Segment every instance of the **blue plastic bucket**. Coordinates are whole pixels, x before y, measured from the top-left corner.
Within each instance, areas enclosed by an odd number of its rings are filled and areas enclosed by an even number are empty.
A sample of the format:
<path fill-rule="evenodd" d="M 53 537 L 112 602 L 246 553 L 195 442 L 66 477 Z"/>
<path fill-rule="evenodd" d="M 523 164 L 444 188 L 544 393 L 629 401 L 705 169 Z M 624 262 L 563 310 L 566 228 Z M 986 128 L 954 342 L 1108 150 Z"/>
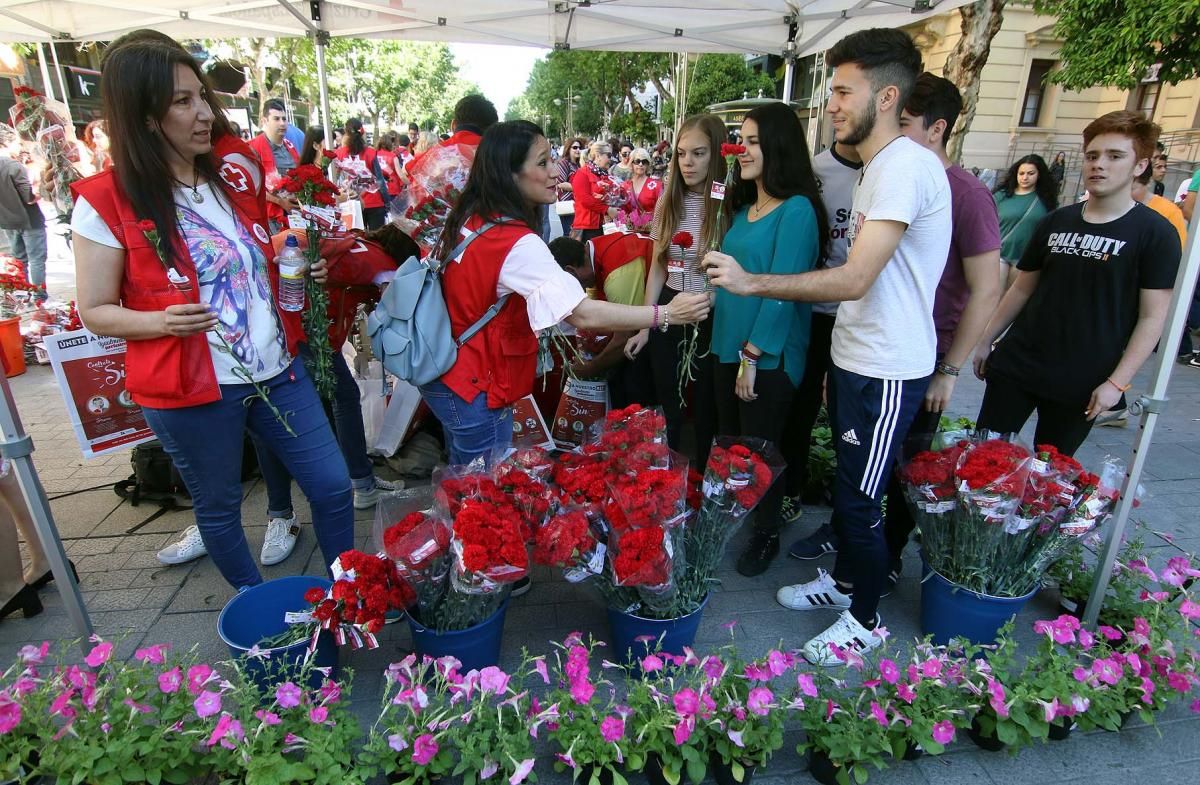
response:
<path fill-rule="evenodd" d="M 465 673 L 472 669 L 479 670 L 499 663 L 503 630 L 508 602 L 507 598 L 491 616 L 478 624 L 463 630 L 439 633 L 422 625 L 409 616 L 408 621 L 416 653 L 437 659 L 446 656 L 453 656 L 462 663 L 461 671 Z"/>
<path fill-rule="evenodd" d="M 313 586 L 327 591 L 333 584 L 325 578 L 310 576 L 289 576 L 268 581 L 241 592 L 227 603 L 218 618 L 218 632 L 235 659 L 240 659 L 241 668 L 261 689 L 266 690 L 278 683 L 292 678 L 301 670 L 309 645 L 309 638 L 288 646 L 260 650 L 270 656 L 264 659 L 245 657 L 246 652 L 266 638 L 280 634 L 289 626 L 284 619 L 284 613 L 309 610 L 313 606 L 304 599 L 304 593 Z M 338 658 L 337 648 L 329 632 L 322 632 L 313 656 L 313 665 L 336 669 Z M 322 683 L 324 675 L 314 669 L 308 677 L 308 686 L 314 689 Z"/>
<path fill-rule="evenodd" d="M 995 644 L 998 630 L 1021 610 L 1036 592 L 1036 588 L 1023 597 L 1011 598 L 996 597 L 968 590 L 953 584 L 931 569 L 922 584 L 920 621 L 923 633 L 932 636 L 933 644 L 946 645 L 953 637 L 962 637 L 976 644 Z"/>
<path fill-rule="evenodd" d="M 610 641 L 615 661 L 627 664 L 638 661 L 651 651 L 659 650 L 671 654 L 683 654 L 683 647 L 692 647 L 710 595 L 707 595 L 699 608 L 686 616 L 665 620 L 650 619 L 608 608 L 607 612 L 610 628 Z"/>

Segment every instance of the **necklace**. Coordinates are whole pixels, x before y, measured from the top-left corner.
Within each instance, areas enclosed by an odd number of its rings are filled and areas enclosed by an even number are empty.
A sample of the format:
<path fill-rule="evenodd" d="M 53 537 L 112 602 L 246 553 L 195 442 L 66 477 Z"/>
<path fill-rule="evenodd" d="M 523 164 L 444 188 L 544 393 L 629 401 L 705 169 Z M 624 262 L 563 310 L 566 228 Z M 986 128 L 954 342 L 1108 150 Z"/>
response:
<path fill-rule="evenodd" d="M 770 205 L 774 202 L 779 200 L 775 197 L 771 196 L 760 206 L 757 202 L 751 206 L 754 214 L 753 217 L 758 218 L 761 214 L 763 209 Z"/>
<path fill-rule="evenodd" d="M 204 202 L 204 196 L 198 192 L 198 183 L 199 173 L 193 170 L 194 178 L 193 184 L 190 186 L 176 178 L 172 178 L 181 186 L 190 189 L 190 199 L 196 204 L 200 204 Z"/>
<path fill-rule="evenodd" d="M 879 154 L 891 144 L 904 135 L 899 135 L 894 137 L 881 147 L 872 157 L 870 161 L 866 161 L 860 171 L 860 175 L 857 183 L 861 186 L 867 170 L 871 163 L 876 159 Z"/>

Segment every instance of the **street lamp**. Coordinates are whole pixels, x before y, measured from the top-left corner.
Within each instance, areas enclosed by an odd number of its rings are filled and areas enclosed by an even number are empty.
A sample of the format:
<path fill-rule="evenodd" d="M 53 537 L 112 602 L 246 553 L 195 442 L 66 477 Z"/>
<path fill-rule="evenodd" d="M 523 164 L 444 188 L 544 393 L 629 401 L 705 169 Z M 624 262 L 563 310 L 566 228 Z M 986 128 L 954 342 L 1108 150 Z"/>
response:
<path fill-rule="evenodd" d="M 564 139 L 575 137 L 574 128 L 573 113 L 579 99 L 578 95 L 573 94 L 572 87 L 569 86 L 565 103 L 565 117 L 564 122 L 565 128 Z M 564 100 L 556 98 L 552 102 L 557 106 L 564 106 Z"/>

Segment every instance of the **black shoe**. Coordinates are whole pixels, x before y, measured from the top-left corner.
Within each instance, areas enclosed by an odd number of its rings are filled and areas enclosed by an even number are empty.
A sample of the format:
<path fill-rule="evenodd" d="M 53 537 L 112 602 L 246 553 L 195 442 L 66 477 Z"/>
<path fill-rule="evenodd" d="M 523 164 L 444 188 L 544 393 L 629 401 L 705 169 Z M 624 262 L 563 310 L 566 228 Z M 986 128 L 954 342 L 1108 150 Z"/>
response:
<path fill-rule="evenodd" d="M 901 561 L 895 561 L 890 564 L 888 573 L 885 579 L 885 583 L 882 591 L 880 595 L 881 599 L 890 596 L 896 587 L 901 577 L 903 566 Z"/>
<path fill-rule="evenodd" d="M 21 610 L 25 618 L 30 618 L 39 614 L 43 611 L 43 607 L 35 589 L 30 585 L 24 585 L 0 610 L 0 621 L 17 610 Z"/>
<path fill-rule="evenodd" d="M 778 534 L 763 534 L 755 533 L 746 549 L 738 560 L 736 568 L 741 575 L 748 577 L 757 576 L 765 572 L 774 558 L 778 555 L 780 548 L 780 539 Z"/>
<path fill-rule="evenodd" d="M 47 570 L 42 576 L 29 584 L 33 589 L 38 590 L 44 587 L 50 582 L 54 580 L 53 571 Z M 68 562 L 76 583 L 79 583 L 79 575 L 73 561 Z"/>
<path fill-rule="evenodd" d="M 514 598 L 522 596 L 530 591 L 531 585 L 530 577 L 526 576 L 515 581 L 512 586 L 511 597 Z"/>
<path fill-rule="evenodd" d="M 789 550 L 789 557 L 805 560 L 817 559 L 829 554 L 835 554 L 837 550 L 837 541 L 831 524 L 823 524 L 808 537 L 793 544 Z"/>

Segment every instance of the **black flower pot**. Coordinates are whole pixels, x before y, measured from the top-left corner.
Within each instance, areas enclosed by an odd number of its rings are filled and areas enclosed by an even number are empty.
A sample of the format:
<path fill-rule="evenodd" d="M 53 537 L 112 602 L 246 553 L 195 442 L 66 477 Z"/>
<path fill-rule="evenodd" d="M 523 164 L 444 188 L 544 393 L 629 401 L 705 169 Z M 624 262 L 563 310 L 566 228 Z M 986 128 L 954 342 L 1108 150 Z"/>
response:
<path fill-rule="evenodd" d="M 663 773 L 663 767 L 661 758 L 656 753 L 648 756 L 643 770 L 649 785 L 670 785 Z"/>
<path fill-rule="evenodd" d="M 1048 732 L 1048 738 L 1052 741 L 1064 741 L 1068 739 L 1071 732 L 1077 725 L 1070 717 L 1064 717 L 1053 722 L 1049 725 Z"/>
<path fill-rule="evenodd" d="M 997 752 L 1003 750 L 1006 745 L 997 738 L 993 736 L 985 736 L 976 718 L 967 732 L 972 741 L 980 748 L 987 751 Z"/>
<path fill-rule="evenodd" d="M 907 743 L 901 760 L 908 761 L 914 761 L 923 757 L 927 753 L 917 744 Z"/>
<path fill-rule="evenodd" d="M 734 776 L 731 764 L 724 763 L 717 755 L 711 755 L 710 760 L 710 770 L 715 780 L 718 785 L 750 785 L 755 769 L 753 765 L 743 765 L 743 779 L 739 782 Z"/>
<path fill-rule="evenodd" d="M 837 778 L 838 767 L 834 765 L 826 753 L 821 750 L 814 749 L 809 751 L 808 756 L 809 773 L 815 780 L 823 785 L 839 785 Z"/>

